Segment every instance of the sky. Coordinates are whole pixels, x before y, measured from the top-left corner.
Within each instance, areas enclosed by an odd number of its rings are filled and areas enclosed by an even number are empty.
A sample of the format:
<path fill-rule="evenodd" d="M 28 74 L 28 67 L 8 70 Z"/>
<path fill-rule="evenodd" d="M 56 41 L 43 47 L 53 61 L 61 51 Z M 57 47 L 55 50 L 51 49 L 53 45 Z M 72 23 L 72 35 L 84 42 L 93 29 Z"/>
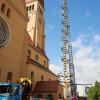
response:
<path fill-rule="evenodd" d="M 99 11 L 100 9 L 100 0 L 68 0 L 69 21 L 70 27 L 70 28 L 73 50 L 73 58 L 74 62 L 76 79 L 76 83 L 93 83 L 97 80 L 99 80 L 100 82 L 100 19 L 99 21 L 100 15 Z M 57 74 L 63 72 L 63 66 L 61 62 L 61 54 L 62 56 L 61 47 L 62 45 L 61 38 L 63 35 L 61 31 L 61 8 L 63 0 L 45 0 L 45 10 L 46 36 L 46 53 L 49 58 L 50 62 L 50 69 Z"/>

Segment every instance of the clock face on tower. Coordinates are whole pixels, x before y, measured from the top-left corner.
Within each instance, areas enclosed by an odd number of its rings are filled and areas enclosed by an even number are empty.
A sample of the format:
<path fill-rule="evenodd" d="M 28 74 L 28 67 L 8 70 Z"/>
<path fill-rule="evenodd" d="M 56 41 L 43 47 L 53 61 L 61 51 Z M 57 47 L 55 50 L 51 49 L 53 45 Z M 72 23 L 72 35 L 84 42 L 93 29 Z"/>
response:
<path fill-rule="evenodd" d="M 10 31 L 8 25 L 2 17 L 0 17 L 0 48 L 4 47 L 9 43 L 10 39 Z"/>

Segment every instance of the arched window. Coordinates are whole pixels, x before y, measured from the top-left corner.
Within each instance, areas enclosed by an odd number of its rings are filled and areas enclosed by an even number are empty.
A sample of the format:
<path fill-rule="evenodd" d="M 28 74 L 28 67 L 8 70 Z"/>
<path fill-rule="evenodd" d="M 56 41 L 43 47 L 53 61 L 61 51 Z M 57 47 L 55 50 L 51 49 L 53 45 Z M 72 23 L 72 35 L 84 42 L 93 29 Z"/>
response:
<path fill-rule="evenodd" d="M 28 54 L 29 58 L 31 55 L 31 51 L 32 50 L 28 49 Z"/>
<path fill-rule="evenodd" d="M 43 16 L 43 11 L 41 13 Z"/>
<path fill-rule="evenodd" d="M 41 18 L 39 18 L 39 22 L 41 25 L 42 22 Z"/>
<path fill-rule="evenodd" d="M 41 76 L 41 81 L 45 80 L 44 79 L 44 76 L 42 74 Z"/>
<path fill-rule="evenodd" d="M 46 66 L 46 61 L 44 59 L 44 66 Z"/>
<path fill-rule="evenodd" d="M 30 62 L 31 50 L 29 48 L 27 51 L 27 55 L 26 64 L 29 64 Z"/>
<path fill-rule="evenodd" d="M 31 71 L 31 76 L 30 76 L 33 81 L 34 78 L 34 73 L 35 72 Z"/>
<path fill-rule="evenodd" d="M 37 62 L 39 58 L 37 54 L 35 56 L 35 60 L 37 60 Z"/>
<path fill-rule="evenodd" d="M 6 13 L 7 17 L 10 17 L 11 11 L 8 7 L 7 11 L 7 15 Z"/>
<path fill-rule="evenodd" d="M 8 72 L 7 77 L 7 82 L 12 82 L 13 77 L 13 73 L 12 72 Z"/>
<path fill-rule="evenodd" d="M 1 11 L 4 12 L 5 12 L 6 5 L 3 3 L 1 7 Z"/>
<path fill-rule="evenodd" d="M 34 10 L 34 3 L 32 6 L 32 10 Z"/>
<path fill-rule="evenodd" d="M 31 11 L 32 10 L 32 6 L 29 6 L 29 11 Z"/>
<path fill-rule="evenodd" d="M 40 9 L 40 15 L 42 12 L 41 7 Z"/>
<path fill-rule="evenodd" d="M 62 97 L 60 93 L 59 94 L 59 99 L 62 99 Z"/>
<path fill-rule="evenodd" d="M 29 8 L 27 5 L 27 10 L 28 12 L 28 8 Z"/>
<path fill-rule="evenodd" d="M 0 70 L 0 82 L 1 80 L 1 68 Z"/>
<path fill-rule="evenodd" d="M 0 77 L 1 75 L 1 68 L 0 70 Z"/>

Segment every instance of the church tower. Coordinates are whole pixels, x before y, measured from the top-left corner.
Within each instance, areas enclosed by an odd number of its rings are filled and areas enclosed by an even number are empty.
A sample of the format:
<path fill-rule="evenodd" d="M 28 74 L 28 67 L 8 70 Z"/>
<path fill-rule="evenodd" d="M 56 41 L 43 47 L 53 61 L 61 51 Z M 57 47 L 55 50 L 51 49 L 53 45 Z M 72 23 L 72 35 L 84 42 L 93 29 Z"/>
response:
<path fill-rule="evenodd" d="M 26 0 L 27 13 L 28 13 L 29 20 L 27 28 L 28 33 L 31 38 L 33 45 L 40 49 L 40 50 L 45 51 L 45 26 L 44 11 L 44 0 Z"/>

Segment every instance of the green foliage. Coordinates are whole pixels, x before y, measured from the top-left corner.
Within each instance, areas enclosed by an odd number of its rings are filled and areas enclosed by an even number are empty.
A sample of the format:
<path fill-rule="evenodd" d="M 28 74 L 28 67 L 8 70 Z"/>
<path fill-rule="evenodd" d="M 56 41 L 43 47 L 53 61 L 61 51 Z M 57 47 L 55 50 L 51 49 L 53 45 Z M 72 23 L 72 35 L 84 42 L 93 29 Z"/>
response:
<path fill-rule="evenodd" d="M 88 96 L 88 100 L 100 100 L 100 82 L 95 82 L 95 85 L 89 89 L 87 94 Z"/>

